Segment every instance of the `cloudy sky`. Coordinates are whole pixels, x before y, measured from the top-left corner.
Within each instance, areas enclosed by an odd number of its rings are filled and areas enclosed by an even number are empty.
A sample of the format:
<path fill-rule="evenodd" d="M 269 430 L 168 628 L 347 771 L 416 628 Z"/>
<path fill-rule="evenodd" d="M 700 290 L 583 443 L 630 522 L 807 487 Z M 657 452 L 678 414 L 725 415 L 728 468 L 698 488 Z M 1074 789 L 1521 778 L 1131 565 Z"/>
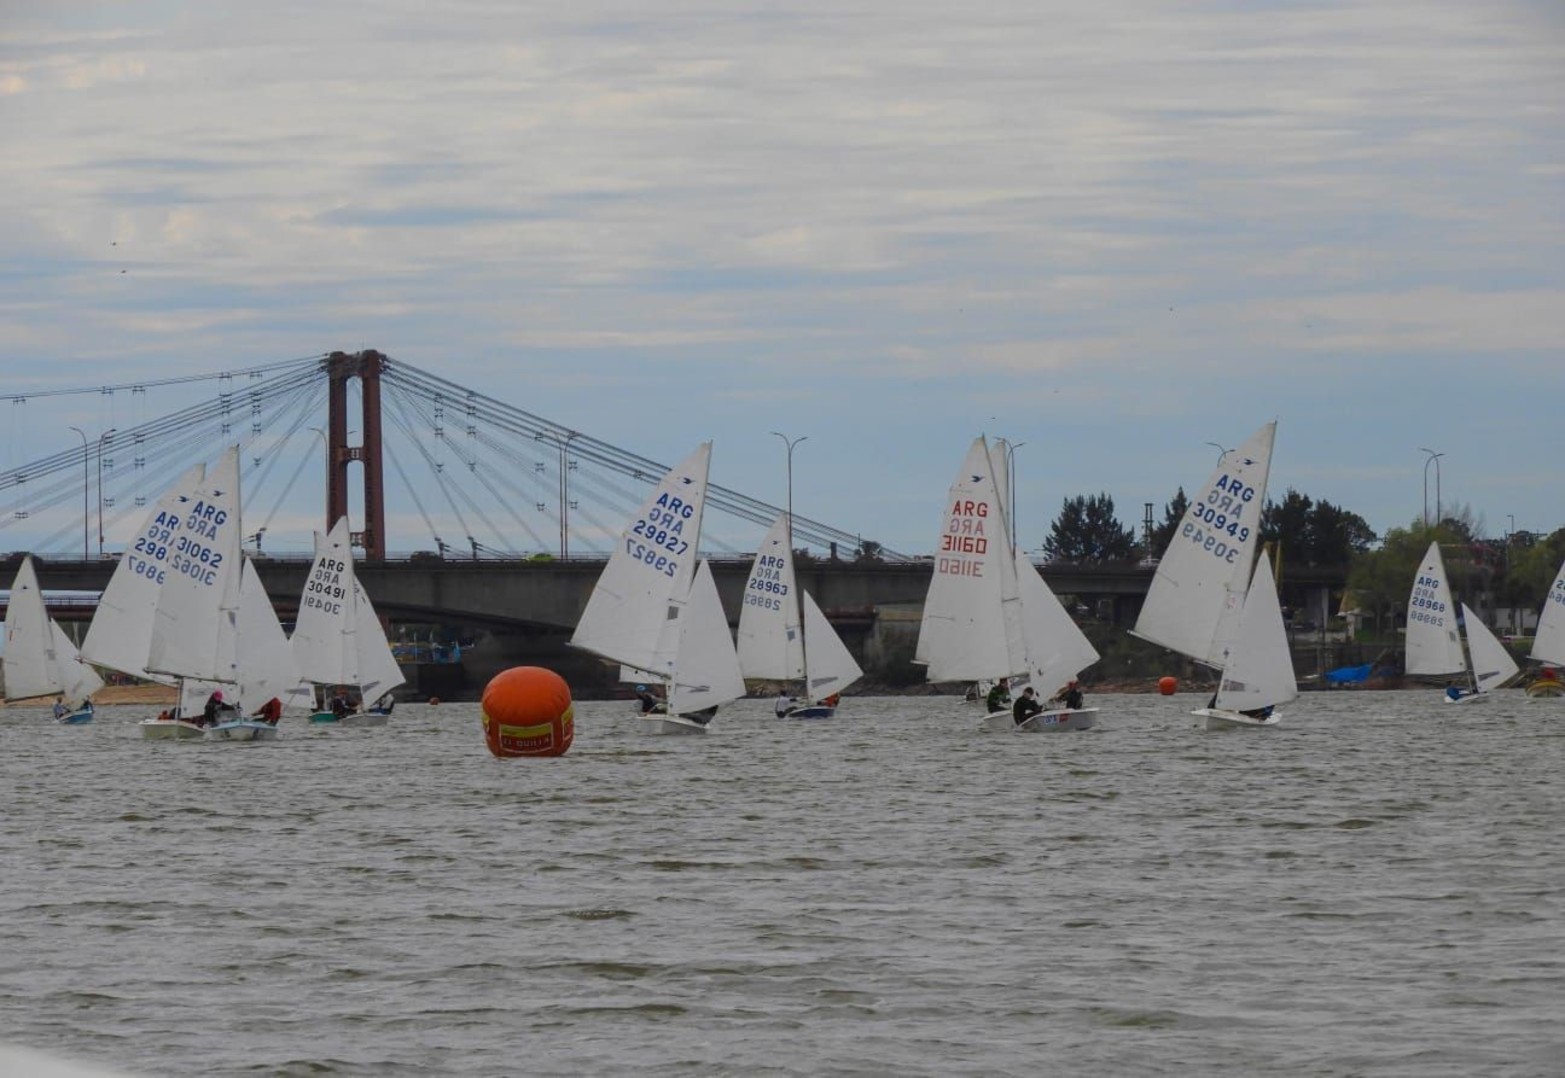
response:
<path fill-rule="evenodd" d="M 1492 533 L 1565 526 L 1565 353 L 1565 9 L 1551 0 L 1323 2 L 985 0 L 982 4 L 600 0 L 554 5 L 466 2 L 101 3 L 9 0 L 0 6 L 0 394 L 165 376 L 369 347 L 669 464 L 711 437 L 714 480 L 776 502 L 784 497 L 780 430 L 810 438 L 794 456 L 799 511 L 906 551 L 932 549 L 945 489 L 976 433 L 1017 439 L 1022 542 L 1036 548 L 1064 496 L 1106 490 L 1128 523 L 1206 477 L 1216 451 L 1279 419 L 1273 492 L 1292 487 L 1358 511 L 1379 531 L 1422 513 L 1425 454 L 1439 450 L 1444 500 L 1470 504 Z M 25 450 L 69 449 L 74 434 L 30 430 Z"/>

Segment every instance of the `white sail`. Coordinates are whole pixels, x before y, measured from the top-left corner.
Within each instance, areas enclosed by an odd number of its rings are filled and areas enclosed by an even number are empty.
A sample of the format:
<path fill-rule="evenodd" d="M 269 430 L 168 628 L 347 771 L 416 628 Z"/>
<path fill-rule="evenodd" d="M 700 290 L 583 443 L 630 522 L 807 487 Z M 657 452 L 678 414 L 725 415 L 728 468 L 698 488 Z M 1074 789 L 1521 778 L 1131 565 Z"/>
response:
<path fill-rule="evenodd" d="M 745 677 L 777 680 L 798 680 L 804 678 L 804 656 L 792 554 L 788 547 L 788 518 L 784 514 L 774 522 L 759 547 L 744 591 L 739 622 L 737 651 Z"/>
<path fill-rule="evenodd" d="M 990 451 L 982 435 L 973 442 L 956 479 L 949 488 L 941 538 L 924 607 L 915 660 L 927 665 L 926 676 L 930 682 L 963 681 L 1005 677 L 1022 672 L 1026 666 L 1015 566 L 1011 554 L 1003 510 L 998 499 Z"/>
<path fill-rule="evenodd" d="M 246 714 L 253 713 L 275 696 L 286 709 L 309 709 L 313 703 L 313 690 L 303 679 L 293 650 L 251 561 L 246 557 L 243 561 L 240 611 L 238 620 L 239 692 L 237 701 Z"/>
<path fill-rule="evenodd" d="M 1479 616 L 1463 603 L 1461 609 L 1471 656 L 1473 673 L 1477 690 L 1483 693 L 1492 690 L 1518 673 L 1520 667 Z"/>
<path fill-rule="evenodd" d="M 240 594 L 241 562 L 241 535 L 238 446 L 227 450 L 216 467 L 209 471 L 199 493 L 185 511 L 181 529 L 171 545 L 152 629 L 147 670 L 157 673 L 231 683 L 237 680 L 237 663 L 234 651 Z"/>
<path fill-rule="evenodd" d="M 355 587 L 347 517 L 336 522 L 326 536 L 315 532 L 315 555 L 300 598 L 291 645 L 302 676 L 312 683 L 329 686 L 355 686 L 360 681 L 359 650 L 356 638 Z"/>
<path fill-rule="evenodd" d="M 703 560 L 696 569 L 687 599 L 679 618 L 678 646 L 668 693 L 668 709 L 673 714 L 687 714 L 716 706 L 744 696 L 745 688 L 739 662 L 724 611 L 708 563 Z"/>
<path fill-rule="evenodd" d="M 1548 665 L 1565 666 L 1565 563 L 1561 568 L 1552 585 L 1543 605 L 1530 657 L 1534 660 Z"/>
<path fill-rule="evenodd" d="M 58 623 L 51 619 L 49 623 L 52 641 L 56 674 L 62 692 L 68 704 L 77 705 L 104 687 L 104 681 L 93 668 L 82 661 L 77 648 L 70 640 Z"/>
<path fill-rule="evenodd" d="M 1411 675 L 1452 675 L 1466 673 L 1468 669 L 1462 649 L 1455 607 L 1449 587 L 1438 542 L 1432 542 L 1421 562 L 1409 600 L 1406 619 L 1406 672 Z"/>
<path fill-rule="evenodd" d="M 1223 670 L 1216 703 L 1219 709 L 1234 711 L 1252 711 L 1282 704 L 1297 698 L 1297 683 L 1279 603 L 1270 558 L 1263 551 L 1247 593 L 1234 642 Z"/>
<path fill-rule="evenodd" d="M 186 471 L 160 498 L 121 557 L 97 607 L 81 649 L 82 656 L 92 664 L 144 679 L 172 685 L 174 678 L 149 673 L 146 668 L 159 591 L 167 573 L 167 564 L 182 532 L 188 508 L 198 494 L 205 477 L 205 464 L 197 464 Z"/>
<path fill-rule="evenodd" d="M 1099 654 L 1074 622 L 1037 570 L 1024 556 L 1018 553 L 1016 557 L 1016 569 L 1023 609 L 1023 628 L 1032 683 L 1045 699 L 1099 659 Z"/>
<path fill-rule="evenodd" d="M 809 592 L 800 592 L 804 608 L 804 624 L 809 655 L 809 684 L 805 687 L 806 705 L 843 691 L 861 678 L 863 672 Z"/>
<path fill-rule="evenodd" d="M 570 643 L 613 661 L 651 671 L 668 670 L 671 664 L 671 643 L 678 637 L 664 632 L 679 616 L 678 608 L 689 591 L 695 568 L 708 477 L 711 443 L 705 442 L 668 473 L 644 503 L 623 533 L 591 595 Z"/>
<path fill-rule="evenodd" d="M 1224 454 L 1212 475 L 1192 501 L 1162 556 L 1133 631 L 1136 635 L 1207 664 L 1221 667 L 1234 640 L 1252 573 L 1276 430 L 1275 420 L 1262 427 L 1239 447 Z"/>
<path fill-rule="evenodd" d="M 355 579 L 354 583 L 357 660 L 360 689 L 364 706 L 369 707 L 375 700 L 404 683 L 405 679 L 397 663 L 378 615 L 362 585 Z"/>
<path fill-rule="evenodd" d="M 56 663 L 55 643 L 31 556 L 24 556 L 11 588 L 5 620 L 5 647 L 3 662 L 6 700 L 14 700 L 59 694 L 63 691 Z"/>

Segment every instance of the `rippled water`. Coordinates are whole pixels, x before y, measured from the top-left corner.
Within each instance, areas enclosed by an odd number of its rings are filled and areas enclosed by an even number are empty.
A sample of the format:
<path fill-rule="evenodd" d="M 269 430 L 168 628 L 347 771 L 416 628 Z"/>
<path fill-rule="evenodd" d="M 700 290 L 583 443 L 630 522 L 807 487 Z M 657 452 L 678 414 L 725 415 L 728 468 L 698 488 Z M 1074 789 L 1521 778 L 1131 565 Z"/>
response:
<path fill-rule="evenodd" d="M 1561 870 L 1565 706 L 1508 693 L 1488 707 L 1446 708 L 1429 692 L 1306 695 L 1275 730 L 1211 735 L 1190 726 L 1195 697 L 1103 697 L 1099 730 L 1068 736 L 976 735 L 976 710 L 947 699 L 856 699 L 829 725 L 775 721 L 768 700 L 737 704 L 704 740 L 637 736 L 625 704 L 582 704 L 573 751 L 557 761 L 494 761 L 484 750 L 475 706 L 399 707 L 390 729 L 313 731 L 287 719 L 278 743 L 255 745 L 144 743 L 133 725 L 147 709 L 105 708 L 91 727 L 57 728 L 39 711 L 0 711 L 0 1038 L 149 1074 L 1080 1074 L 1543 1075 L 1565 1067 L 1565 870 Z"/>

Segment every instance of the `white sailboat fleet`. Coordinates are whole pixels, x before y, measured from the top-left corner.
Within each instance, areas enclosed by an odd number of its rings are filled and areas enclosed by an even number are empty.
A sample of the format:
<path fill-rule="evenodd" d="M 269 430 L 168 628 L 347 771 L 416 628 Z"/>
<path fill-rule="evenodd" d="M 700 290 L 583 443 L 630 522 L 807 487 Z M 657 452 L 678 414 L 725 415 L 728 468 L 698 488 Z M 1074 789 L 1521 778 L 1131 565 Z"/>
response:
<path fill-rule="evenodd" d="M 1406 672 L 1410 675 L 1456 678 L 1467 682 L 1466 689 L 1452 683 L 1443 696 L 1444 702 L 1468 704 L 1487 699 L 1490 691 L 1519 672 L 1518 665 L 1475 612 L 1462 603 L 1459 622 L 1438 542 L 1432 542 L 1421 563 L 1408 601 L 1406 635 Z M 1471 660 L 1464 654 L 1461 627 L 1465 625 Z"/>
<path fill-rule="evenodd" d="M 1275 420 L 1262 427 L 1238 448 L 1224 453 L 1209 480 L 1198 490 L 1161 559 L 1132 633 L 1220 671 L 1219 688 L 1210 704 L 1193 712 L 1209 730 L 1273 727 L 1282 719 L 1276 708 L 1296 698 L 1298 691 L 1269 557 L 1257 560 L 1260 521 L 1276 430 Z"/>
<path fill-rule="evenodd" d="M 803 685 L 793 704 L 780 711 L 780 718 L 825 719 L 835 715 L 835 697 L 862 677 L 862 671 L 811 595 L 798 587 L 792 555 L 790 521 L 786 513 L 775 521 L 758 549 L 744 592 L 739 623 L 737 653 L 744 677 Z"/>
<path fill-rule="evenodd" d="M 11 588 L 4 625 L 5 649 L 2 662 L 6 701 L 31 699 L 51 695 L 61 698 L 56 710 L 57 721 L 73 726 L 91 721 L 95 713 L 90 698 L 104 683 L 93 668 L 83 663 L 76 649 L 57 622 L 49 618 L 31 556 L 24 556 Z"/>
<path fill-rule="evenodd" d="M 1565 667 L 1565 564 L 1562 564 L 1544 602 L 1536 631 L 1530 658 L 1540 664 L 1539 674 L 1526 688 L 1527 695 L 1532 698 L 1565 697 L 1565 682 L 1561 681 L 1560 668 Z"/>
<path fill-rule="evenodd" d="M 661 684 L 666 692 L 661 711 L 642 715 L 643 731 L 658 734 L 704 734 L 721 705 L 744 696 L 745 686 L 729 628 L 708 564 L 697 559 L 712 443 L 705 442 L 665 476 L 628 525 L 591 594 L 570 643 Z"/>
<path fill-rule="evenodd" d="M 929 682 L 976 682 L 1026 678 L 1040 696 L 1066 684 L 1099 657 L 1033 566 L 1011 546 L 1004 488 L 1005 443 L 990 445 L 982 435 L 973 442 L 956 479 L 949 489 L 941 541 L 923 614 L 915 661 L 925 665 Z M 1035 732 L 1090 729 L 1099 709 L 1059 707 L 1046 702 L 1042 711 L 1017 724 L 1011 711 L 989 713 L 980 725 L 983 730 Z"/>
<path fill-rule="evenodd" d="M 306 680 L 324 692 L 354 690 L 362 706 L 361 710 L 341 715 L 327 707 L 315 710 L 311 722 L 346 726 L 384 726 L 390 711 L 370 703 L 405 682 L 375 609 L 355 577 L 347 518 L 340 518 L 327 535 L 315 534 L 315 555 L 299 604 L 291 647 L 296 666 Z"/>

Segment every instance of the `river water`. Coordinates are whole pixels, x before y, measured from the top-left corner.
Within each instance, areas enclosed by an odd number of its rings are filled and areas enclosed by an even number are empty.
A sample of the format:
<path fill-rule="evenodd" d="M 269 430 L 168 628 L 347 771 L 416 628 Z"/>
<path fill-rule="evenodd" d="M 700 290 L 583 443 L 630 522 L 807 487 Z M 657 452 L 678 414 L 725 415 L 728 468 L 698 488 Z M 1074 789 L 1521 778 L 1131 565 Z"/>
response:
<path fill-rule="evenodd" d="M 1460 711 L 1412 692 L 1308 694 L 1270 731 L 1206 734 L 1186 714 L 1198 697 L 1099 696 L 1099 729 L 1070 735 L 977 735 L 977 709 L 948 698 L 851 698 L 833 723 L 776 721 L 766 700 L 734 704 L 705 739 L 640 737 L 625 703 L 580 703 L 576 744 L 564 759 L 496 761 L 484 749 L 475 705 L 401 706 L 387 729 L 316 731 L 289 719 L 275 744 L 144 743 L 133 725 L 148 708 L 105 708 L 91 727 L 59 728 L 40 709 L 0 711 L 0 1039 L 143 1075 L 731 1075 L 1558 1075 L 1565 1071 L 1565 702 L 1529 701 L 1516 692 Z"/>

